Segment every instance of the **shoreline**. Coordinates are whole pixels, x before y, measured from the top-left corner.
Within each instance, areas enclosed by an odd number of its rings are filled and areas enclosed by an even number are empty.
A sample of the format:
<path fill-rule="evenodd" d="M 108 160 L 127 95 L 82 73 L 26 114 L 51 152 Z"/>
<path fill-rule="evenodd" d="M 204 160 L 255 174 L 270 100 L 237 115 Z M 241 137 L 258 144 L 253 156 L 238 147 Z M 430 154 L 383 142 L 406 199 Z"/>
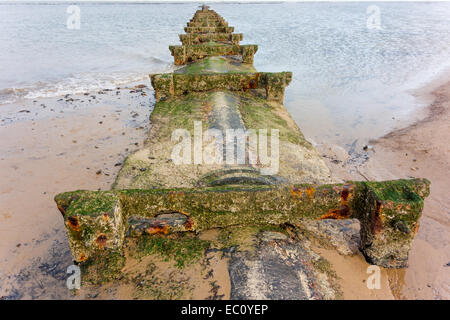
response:
<path fill-rule="evenodd" d="M 447 190 L 450 180 L 450 150 L 448 146 L 450 139 L 449 125 L 450 121 L 450 71 L 441 75 L 423 87 L 413 91 L 416 98 L 427 102 L 427 107 L 419 112 L 424 116 L 414 123 L 403 128 L 397 129 L 379 138 L 371 140 L 366 150 L 355 151 L 355 155 L 350 154 L 345 150 L 335 146 L 323 145 L 319 148 L 333 174 L 342 180 L 384 180 L 414 177 L 422 177 L 431 180 L 431 193 L 425 204 L 419 231 L 414 241 L 409 260 L 409 267 L 405 269 L 387 270 L 391 290 L 396 299 L 450 299 L 450 291 L 448 285 L 448 281 L 450 274 L 450 222 L 449 218 L 450 206 Z"/>
<path fill-rule="evenodd" d="M 145 82 L 145 87 L 138 88 L 133 84 L 115 89 L 51 98 L 23 101 L 19 104 L 6 105 L 1 107 L 0 136 L 6 137 L 0 147 L 0 170 L 2 174 L 0 185 L 0 232 L 2 236 L 0 247 L 0 299 L 59 299 L 73 298 L 65 285 L 67 267 L 73 264 L 70 253 L 62 217 L 55 205 L 53 198 L 55 194 L 74 189 L 109 189 L 124 159 L 143 144 L 149 127 L 148 119 L 152 108 L 152 97 L 148 88 L 149 82 Z"/>
<path fill-rule="evenodd" d="M 381 163 L 389 158 L 395 166 L 394 174 L 398 176 L 408 176 L 427 177 L 431 182 L 431 193 L 426 202 L 421 220 L 421 227 L 411 250 L 409 268 L 400 272 L 391 272 L 391 284 L 393 291 L 397 292 L 398 298 L 407 299 L 450 299 L 450 290 L 448 283 L 450 272 L 450 204 L 447 189 L 450 184 L 450 149 L 448 143 L 450 136 L 449 124 L 450 120 L 450 74 L 447 73 L 445 80 L 437 79 L 422 89 L 425 99 L 433 98 L 427 108 L 427 113 L 426 117 L 405 128 L 393 131 L 381 138 L 373 141 L 378 153 L 374 160 Z M 407 158 L 412 165 L 408 168 L 404 163 Z"/>

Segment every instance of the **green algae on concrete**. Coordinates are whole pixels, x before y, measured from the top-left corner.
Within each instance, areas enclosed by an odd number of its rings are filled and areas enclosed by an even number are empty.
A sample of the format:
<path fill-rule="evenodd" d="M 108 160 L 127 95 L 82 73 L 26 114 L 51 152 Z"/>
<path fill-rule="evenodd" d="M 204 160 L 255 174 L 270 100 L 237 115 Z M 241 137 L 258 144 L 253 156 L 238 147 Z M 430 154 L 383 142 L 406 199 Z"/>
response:
<path fill-rule="evenodd" d="M 244 45 L 228 44 L 209 42 L 200 44 L 177 46 L 170 46 L 169 48 L 174 59 L 175 65 L 181 65 L 208 57 L 215 56 L 241 56 L 244 63 L 253 63 L 253 57 L 259 48 L 255 45 Z"/>
<path fill-rule="evenodd" d="M 80 264 L 82 276 L 81 278 L 82 284 L 88 283 L 96 285 L 119 279 L 121 276 L 121 271 L 125 264 L 126 259 L 124 255 L 122 250 L 118 251 L 117 250 L 101 249 L 102 250 L 97 250 L 96 254 L 89 259 L 85 262 Z"/>
<path fill-rule="evenodd" d="M 313 254 L 285 235 L 286 226 L 293 228 L 304 220 L 357 218 L 360 222 L 361 249 L 368 261 L 386 267 L 406 267 L 409 249 L 419 224 L 424 199 L 429 194 L 429 181 L 422 179 L 336 184 L 324 162 L 311 143 L 307 141 L 283 105 L 284 90 L 293 77 L 290 72 L 271 73 L 257 72 L 252 64 L 257 45 L 239 45 L 243 34 L 233 34 L 233 29 L 216 13 L 203 5 L 186 27 L 187 35 L 180 35 L 182 46 L 170 47 L 176 65 L 186 65 L 172 73 L 151 75 L 156 101 L 150 120 L 152 125 L 143 148 L 126 158 L 111 191 L 75 191 L 57 195 L 54 199 L 63 215 L 73 259 L 81 264 L 85 282 L 100 283 L 120 278 L 126 260 L 131 256 L 139 258 L 159 257 L 166 261 L 173 261 L 178 269 L 197 263 L 210 245 L 219 246 L 221 251 L 231 247 L 250 248 L 254 240 L 256 244 L 252 253 L 237 252 L 229 266 L 230 277 L 239 282 L 239 276 L 235 268 L 244 265 L 251 268 L 261 262 L 271 264 L 276 259 L 275 265 L 285 268 L 283 263 L 295 256 L 297 260 L 288 262 L 294 272 L 303 271 L 314 278 L 314 274 L 304 268 L 311 263 L 302 257 Z M 177 129 L 182 129 L 192 138 L 196 130 L 242 130 L 248 139 L 251 130 L 266 130 L 269 138 L 279 133 L 279 172 L 267 175 L 261 173 L 262 164 L 191 163 L 175 164 L 171 153 L 176 143 L 171 134 Z M 329 283 L 333 284 L 333 274 L 326 262 L 316 256 L 314 268 L 325 274 Z M 321 295 L 298 294 L 299 287 L 293 286 L 290 292 L 293 296 L 326 298 L 333 296 L 325 286 Z M 219 229 L 219 239 L 213 243 L 199 239 L 198 234 Z M 153 297 L 166 297 L 159 290 L 166 286 L 152 286 L 151 280 L 143 279 Z M 179 297 L 174 286 L 167 297 Z M 242 288 L 241 296 L 246 297 L 247 288 Z M 272 153 L 272 145 L 267 147 L 267 153 Z M 293 275 L 293 281 L 304 281 Z M 270 278 L 279 277 L 269 272 Z M 279 252 L 290 252 L 287 256 Z"/>
<path fill-rule="evenodd" d="M 104 196 L 119 199 L 122 221 L 118 221 L 118 225 L 126 225 L 129 216 L 153 217 L 162 212 L 178 212 L 187 216 L 186 230 L 199 232 L 207 229 L 235 226 L 296 224 L 299 219 L 317 219 L 328 218 L 335 219 L 358 218 L 361 223 L 362 250 L 368 258 L 383 266 L 399 266 L 405 264 L 409 249 L 423 205 L 423 198 L 412 190 L 425 190 L 421 195 L 426 195 L 429 181 L 422 179 L 379 182 L 351 182 L 345 185 L 333 185 L 261 186 L 227 186 L 191 189 L 123 190 L 104 192 Z M 97 250 L 106 247 L 106 242 L 101 244 L 89 233 L 78 232 L 89 228 L 95 230 L 100 228 L 97 220 L 86 220 L 84 214 L 76 217 L 79 224 L 77 235 L 70 243 L 73 251 L 86 250 L 79 253 L 84 259 Z M 68 193 L 74 199 L 65 212 L 71 212 L 72 202 L 75 207 L 81 196 L 84 202 L 92 201 L 97 204 L 97 196 L 89 196 L 90 193 L 98 194 L 98 192 L 81 191 Z M 403 196 L 394 201 L 390 198 L 377 198 L 376 194 L 391 194 L 394 184 L 398 190 L 403 190 Z M 117 232 L 120 238 L 110 244 L 111 248 L 120 251 L 125 234 Z M 397 220 L 407 224 L 407 228 L 398 228 Z M 68 214 L 67 219 L 69 226 L 74 216 Z M 103 235 L 112 235 L 103 230 Z M 171 230 L 164 229 L 164 235 Z"/>
<path fill-rule="evenodd" d="M 174 65 L 182 65 L 208 57 L 215 56 L 240 56 L 243 63 L 252 64 L 254 55 L 258 48 L 256 45 L 240 45 L 239 43 L 243 38 L 243 34 L 233 34 L 235 28 L 229 26 L 223 19 L 214 12 L 210 11 L 205 11 L 200 15 L 196 15 L 187 25 L 184 29 L 186 34 L 180 36 L 181 46 L 170 46 L 169 48 L 174 59 Z"/>
<path fill-rule="evenodd" d="M 243 38 L 243 34 L 218 33 L 214 33 L 196 34 L 188 33 L 190 34 L 180 34 L 179 37 L 183 45 L 190 45 L 199 44 L 207 42 L 223 42 L 230 43 L 234 45 L 238 45 Z"/>
<path fill-rule="evenodd" d="M 201 121 L 203 130 L 210 128 L 217 128 L 225 132 L 227 128 L 241 128 L 244 123 L 243 129 L 256 128 L 257 130 L 267 128 L 268 137 L 273 129 L 278 129 L 280 133 L 279 172 L 274 179 L 294 184 L 303 183 L 313 183 L 318 184 L 331 182 L 330 173 L 323 160 L 317 152 L 305 138 L 282 104 L 274 101 L 269 102 L 252 93 L 222 92 L 208 92 L 190 93 L 181 97 L 158 101 L 155 106 L 150 119 L 152 124 L 147 141 L 143 149 L 129 156 L 126 160 L 116 180 L 114 189 L 138 189 L 184 187 L 196 187 L 203 176 L 218 170 L 225 169 L 223 165 L 212 164 L 208 165 L 176 164 L 172 160 L 172 149 L 177 142 L 171 140 L 172 133 L 175 129 L 182 128 L 188 130 L 192 138 L 194 135 L 194 121 Z M 246 164 L 248 170 L 259 170 L 259 166 Z M 226 170 L 234 170 L 230 166 Z M 225 113 L 224 106 L 228 106 Z M 263 180 L 272 179 L 263 177 Z"/>
<path fill-rule="evenodd" d="M 284 99 L 284 89 L 290 83 L 292 76 L 292 72 L 268 73 L 261 72 L 251 73 L 246 72 L 220 73 L 215 72 L 211 73 L 198 73 L 151 74 L 151 82 L 154 89 L 157 101 L 175 96 L 179 96 L 184 95 L 190 92 L 203 92 L 215 90 L 241 91 L 246 92 L 253 89 L 263 89 L 267 100 L 282 103 Z"/>
<path fill-rule="evenodd" d="M 255 97 L 250 98 L 247 96 L 242 95 L 239 104 L 239 110 L 245 125 L 248 128 L 276 128 L 280 130 L 280 140 L 284 140 L 294 144 L 300 145 L 313 150 L 311 143 L 306 140 L 298 127 L 290 116 L 286 109 L 278 104 L 272 104 L 264 99 L 259 99 Z"/>
<path fill-rule="evenodd" d="M 185 27 L 184 29 L 186 33 L 230 33 L 234 32 L 234 27 L 220 26 L 203 27 L 199 26 L 201 27 Z"/>
<path fill-rule="evenodd" d="M 123 216 L 119 198 L 114 192 L 86 191 L 76 191 L 57 195 L 55 199 L 62 214 L 64 215 L 66 228 L 69 236 L 69 244 L 71 248 L 74 259 L 79 262 L 86 261 L 88 257 L 94 256 L 100 251 L 104 249 L 121 250 L 127 225 L 127 221 Z"/>
<path fill-rule="evenodd" d="M 429 189 L 430 181 L 421 178 L 420 183 L 415 183 L 414 180 L 399 180 L 383 182 L 368 182 L 360 183 L 361 196 L 359 196 L 356 204 L 359 214 L 358 218 L 361 222 L 361 245 L 362 251 L 371 263 L 388 267 L 406 267 L 408 259 L 408 253 L 415 235 L 416 235 L 419 227 L 419 220 L 421 216 L 424 204 L 424 198 L 429 195 Z"/>
<path fill-rule="evenodd" d="M 228 57 L 209 57 L 189 64 L 185 66 L 174 71 L 174 73 L 190 74 L 213 73 L 254 73 L 258 71 L 250 64 L 245 64 Z"/>
<path fill-rule="evenodd" d="M 176 237 L 170 237 L 158 235 L 145 235 L 138 238 L 134 248 L 133 253 L 137 258 L 141 258 L 146 255 L 153 254 L 157 254 L 161 256 L 164 261 L 174 261 L 176 268 L 183 268 L 187 265 L 197 262 L 202 257 L 203 253 L 210 245 L 209 241 L 201 240 L 194 236 L 182 233 L 174 236 Z"/>

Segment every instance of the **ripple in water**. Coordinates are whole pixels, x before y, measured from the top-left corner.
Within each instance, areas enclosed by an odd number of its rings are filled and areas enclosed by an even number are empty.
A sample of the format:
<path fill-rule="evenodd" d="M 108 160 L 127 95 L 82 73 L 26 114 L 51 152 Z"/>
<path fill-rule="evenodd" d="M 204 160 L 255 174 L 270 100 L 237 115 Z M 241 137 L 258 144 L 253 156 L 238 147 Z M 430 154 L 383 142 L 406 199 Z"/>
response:
<path fill-rule="evenodd" d="M 293 80 L 286 92 L 286 106 L 307 137 L 317 142 L 327 140 L 343 144 L 375 138 L 402 124 L 421 106 L 409 90 L 419 87 L 443 71 L 450 64 L 450 3 L 376 3 L 380 10 L 381 30 L 367 29 L 367 3 L 288 3 L 266 4 L 229 4 L 219 3 L 212 5 L 237 31 L 244 34 L 244 43 L 254 43 L 260 46 L 255 58 L 255 66 L 262 71 L 293 71 Z M 168 45 L 179 43 L 178 35 L 197 8 L 197 4 L 105 4 L 81 3 L 81 30 L 66 29 L 67 4 L 0 4 L 0 103 L 10 102 L 17 98 L 33 98 L 53 96 L 112 87 L 116 85 L 147 78 L 148 73 L 170 71 L 173 67 Z"/>

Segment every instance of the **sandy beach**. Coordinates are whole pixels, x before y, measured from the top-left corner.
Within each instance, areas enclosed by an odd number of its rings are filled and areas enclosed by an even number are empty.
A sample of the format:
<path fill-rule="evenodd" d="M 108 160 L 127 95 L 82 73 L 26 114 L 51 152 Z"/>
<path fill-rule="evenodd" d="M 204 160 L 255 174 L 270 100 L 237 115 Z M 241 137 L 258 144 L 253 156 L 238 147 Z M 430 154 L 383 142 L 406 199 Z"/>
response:
<path fill-rule="evenodd" d="M 334 146 L 322 145 L 320 149 L 333 173 L 343 180 L 381 180 L 414 177 L 425 177 L 431 181 L 431 196 L 426 200 L 419 231 L 414 241 L 409 260 L 409 265 L 408 269 L 388 270 L 390 287 L 396 299 L 450 299 L 450 293 L 450 205 L 447 188 L 450 184 L 450 132 L 449 128 L 450 118 L 450 74 L 446 74 L 413 93 L 418 99 L 422 99 L 428 103 L 428 107 L 420 112 L 424 114 L 423 119 L 408 127 L 396 130 L 379 139 L 373 140 L 364 150 L 355 150 L 350 154 L 345 150 Z"/>
<path fill-rule="evenodd" d="M 62 218 L 53 201 L 54 194 L 74 189 L 109 189 L 125 157 L 138 148 L 143 143 L 150 125 L 148 121 L 153 102 L 153 91 L 147 87 L 148 83 L 135 83 L 122 88 L 54 98 L 27 100 L 0 107 L 0 135 L 2 139 L 0 165 L 2 176 L 0 183 L 0 231 L 2 238 L 0 249 L 0 299 L 71 299 L 96 298 L 87 291 L 75 296 L 65 287 L 66 271 L 71 262 Z M 378 180 L 408 177 L 426 177 L 432 181 L 431 196 L 427 199 L 419 233 L 416 238 L 410 255 L 409 268 L 398 270 L 383 270 L 382 291 L 368 292 L 364 282 L 367 264 L 361 254 L 351 257 L 344 257 L 333 251 L 318 249 L 333 265 L 340 279 L 345 299 L 449 299 L 449 271 L 450 208 L 446 188 L 449 184 L 450 152 L 448 145 L 450 134 L 448 128 L 450 109 L 450 83 L 439 80 L 415 93 L 418 99 L 426 99 L 429 103 L 424 119 L 409 127 L 394 131 L 361 150 L 347 150 L 323 143 L 317 147 L 334 173 L 341 181 L 370 179 Z M 108 298 L 108 289 L 99 297 Z"/>
<path fill-rule="evenodd" d="M 426 118 L 407 128 L 395 131 L 374 142 L 375 151 L 373 175 L 387 167 L 397 177 L 427 177 L 431 182 L 431 196 L 426 200 L 420 229 L 413 246 L 410 256 L 408 269 L 392 273 L 391 281 L 394 292 L 398 298 L 415 299 L 450 299 L 450 204 L 448 190 L 450 183 L 450 132 L 449 128 L 450 120 L 450 82 L 440 85 L 437 81 L 422 89 L 425 98 L 431 100 Z M 370 166 L 366 172 L 371 175 Z"/>
<path fill-rule="evenodd" d="M 0 246 L 0 297 L 53 299 L 68 298 L 70 293 L 65 286 L 67 267 L 72 264 L 62 217 L 52 200 L 55 194 L 74 189 L 109 189 L 123 161 L 128 154 L 139 148 L 146 136 L 149 126 L 148 120 L 152 107 L 152 96 L 146 86 L 148 84 L 131 84 L 127 87 L 62 97 L 23 101 L 19 103 L 1 106 L 0 135 L 2 143 L 0 147 L 0 170 L 2 177 L 0 184 L 0 232 L 2 239 Z"/>

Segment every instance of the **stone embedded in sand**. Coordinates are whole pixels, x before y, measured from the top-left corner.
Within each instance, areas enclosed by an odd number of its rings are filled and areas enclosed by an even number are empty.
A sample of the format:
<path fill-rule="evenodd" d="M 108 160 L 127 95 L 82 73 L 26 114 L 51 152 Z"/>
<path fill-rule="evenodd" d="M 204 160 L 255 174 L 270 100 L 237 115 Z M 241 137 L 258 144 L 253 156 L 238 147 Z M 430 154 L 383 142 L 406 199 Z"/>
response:
<path fill-rule="evenodd" d="M 322 275 L 323 271 L 315 265 L 320 262 L 320 256 L 314 255 L 299 242 L 290 239 L 274 236 L 275 232 L 271 232 L 270 240 L 263 238 L 268 237 L 268 232 L 263 232 L 262 241 L 257 241 L 250 250 L 239 250 L 231 252 L 229 267 L 231 286 L 230 298 L 240 300 L 264 300 L 268 299 L 287 300 L 336 299 L 339 294 L 325 275 Z"/>
<path fill-rule="evenodd" d="M 262 241 L 270 241 L 281 240 L 285 240 L 288 238 L 284 233 L 271 231 L 266 231 L 262 233 L 261 238 Z"/>
<path fill-rule="evenodd" d="M 323 219 L 319 220 L 302 220 L 299 226 L 299 230 L 306 230 L 314 235 L 319 240 L 321 244 L 335 248 L 341 255 L 351 255 L 355 254 L 359 251 L 360 243 L 360 222 L 356 219 L 336 220 L 334 219 Z"/>

